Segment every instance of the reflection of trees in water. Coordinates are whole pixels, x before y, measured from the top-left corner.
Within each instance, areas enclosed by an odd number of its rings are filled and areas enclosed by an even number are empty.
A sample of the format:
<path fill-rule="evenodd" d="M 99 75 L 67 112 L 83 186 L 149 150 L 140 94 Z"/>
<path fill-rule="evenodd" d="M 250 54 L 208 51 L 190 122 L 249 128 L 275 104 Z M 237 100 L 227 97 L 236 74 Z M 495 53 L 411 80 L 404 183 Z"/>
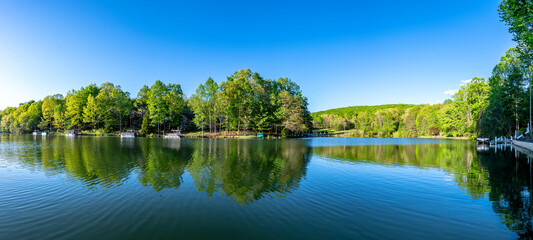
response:
<path fill-rule="evenodd" d="M 189 165 L 189 170 L 198 189 L 207 193 L 208 197 L 212 196 L 214 192 L 219 192 L 224 194 L 234 201 L 240 204 L 246 204 L 267 196 L 282 196 L 297 188 L 299 182 L 305 175 L 306 165 L 309 161 L 310 151 L 303 141 L 294 140 L 272 141 L 204 140 L 194 142 L 194 152 Z"/>
<path fill-rule="evenodd" d="M 108 187 L 120 184 L 129 174 L 132 168 L 130 160 L 133 153 L 130 148 L 123 148 L 114 138 L 81 138 L 77 139 L 57 137 L 47 140 L 51 142 L 49 146 L 41 148 L 42 155 L 41 156 L 43 167 L 64 168 L 67 175 L 81 181 L 89 186 L 96 185 L 100 185 Z"/>
<path fill-rule="evenodd" d="M 191 156 L 191 150 L 187 148 L 180 149 L 180 140 L 166 140 L 162 141 L 146 139 L 140 139 L 139 144 L 142 154 L 142 158 L 140 158 L 138 180 L 145 186 L 151 186 L 153 190 L 158 191 L 168 188 L 178 189 L 182 182 L 182 176 L 185 171 L 188 161 Z"/>
<path fill-rule="evenodd" d="M 26 166 L 39 166 L 48 174 L 56 174 L 63 173 L 89 187 L 95 186 L 112 187 L 119 185 L 128 178 L 132 171 L 136 171 L 138 181 L 144 186 L 149 186 L 157 192 L 168 188 L 178 189 L 183 181 L 182 176 L 188 170 L 198 190 L 206 192 L 209 198 L 216 192 L 222 193 L 239 204 L 245 204 L 267 196 L 282 196 L 298 187 L 298 183 L 305 175 L 306 166 L 310 156 L 310 148 L 305 145 L 305 141 L 295 140 L 266 141 L 246 140 L 192 140 L 134 139 L 122 140 L 117 138 L 95 137 L 70 138 L 62 137 L 53 137 L 35 141 L 21 140 L 18 148 L 7 148 L 5 143 L 0 150 L 3 157 L 9 156 Z"/>
<path fill-rule="evenodd" d="M 122 148 L 114 138 L 77 138 L 55 137 L 27 136 L 2 136 L 2 156 L 15 160 L 23 166 L 31 169 L 40 167 L 46 175 L 53 175 L 64 173 L 69 177 L 80 181 L 88 186 L 100 185 L 109 186 L 119 184 L 128 176 L 131 169 L 131 165 L 130 160 L 133 153 L 130 149 Z"/>
<path fill-rule="evenodd" d="M 406 165 L 431 168 L 439 168 L 451 174 L 454 180 L 461 189 L 465 191 L 475 199 L 483 198 L 489 191 L 488 181 L 489 177 L 478 158 L 474 146 L 468 142 L 458 142 L 454 144 L 431 144 L 409 145 L 370 145 L 348 146 L 339 146 L 321 147 L 313 148 L 313 153 L 327 157 L 342 160 L 347 160 L 353 162 L 370 162 L 374 164 L 401 165 Z"/>
<path fill-rule="evenodd" d="M 507 228 L 517 233 L 523 239 L 533 239 L 533 224 L 532 220 L 533 210 L 531 165 L 526 156 L 520 153 L 518 159 L 509 149 L 495 153 L 492 150 L 483 154 L 477 154 L 473 144 L 465 143 L 463 144 L 416 145 L 389 145 L 324 147 L 314 148 L 313 153 L 335 159 L 354 162 L 370 162 L 374 164 L 401 165 L 408 165 L 420 167 L 440 168 L 447 172 L 452 174 L 459 187 L 476 199 L 482 198 L 488 195 L 489 199 L 492 203 L 494 211 L 499 215 Z"/>
<path fill-rule="evenodd" d="M 2 158 L 13 161 L 28 169 L 41 169 L 48 175 L 64 173 L 88 186 L 97 186 L 112 187 L 120 184 L 135 170 L 138 174 L 138 180 L 145 186 L 150 186 L 157 191 L 168 188 L 178 188 L 182 182 L 182 176 L 185 171 L 189 171 L 198 190 L 203 191 L 210 197 L 217 192 L 242 205 L 269 196 L 282 196 L 297 188 L 299 183 L 306 173 L 306 167 L 310 157 L 311 149 L 305 145 L 305 141 L 297 140 L 264 141 L 254 140 L 201 140 L 185 141 L 181 140 L 141 139 L 126 142 L 116 138 L 71 138 L 59 137 L 39 138 L 8 136 L 0 136 L 0 153 Z M 451 144 L 399 145 L 342 146 L 322 147 L 312 147 L 312 153 L 330 158 L 360 163 L 369 162 L 373 164 L 402 165 L 442 169 L 451 174 L 459 186 L 474 198 L 482 198 L 487 195 L 492 202 L 493 208 L 509 229 L 516 232 L 523 238 L 531 238 L 533 234 L 532 218 L 533 214 L 531 167 L 526 156 L 515 157 L 515 153 L 508 150 L 478 154 L 475 150 L 475 145 L 468 142 L 455 142 Z"/>
<path fill-rule="evenodd" d="M 480 158 L 484 165 L 490 175 L 490 189 L 489 198 L 492 202 L 494 211 L 499 214 L 502 219 L 504 224 L 511 230 L 519 234 L 522 239 L 529 239 L 533 238 L 533 227 L 532 223 L 533 207 L 531 186 L 531 165 L 526 156 L 522 155 L 515 159 L 515 153 L 509 150 L 485 155 L 481 155 Z"/>

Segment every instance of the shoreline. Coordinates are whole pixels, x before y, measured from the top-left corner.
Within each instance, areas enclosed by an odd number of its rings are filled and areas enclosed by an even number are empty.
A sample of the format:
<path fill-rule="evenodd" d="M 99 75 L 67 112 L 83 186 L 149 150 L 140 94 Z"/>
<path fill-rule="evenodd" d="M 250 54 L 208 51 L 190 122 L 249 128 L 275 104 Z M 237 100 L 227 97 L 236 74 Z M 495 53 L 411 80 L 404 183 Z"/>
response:
<path fill-rule="evenodd" d="M 414 138 L 404 137 L 358 137 L 338 135 L 322 136 L 315 137 L 301 136 L 291 136 L 287 137 L 279 136 L 265 135 L 265 137 L 258 137 L 254 134 L 246 133 L 248 134 L 218 134 L 214 135 L 209 133 L 204 133 L 204 135 L 199 134 L 195 133 L 187 133 L 182 135 L 181 139 L 286 139 L 309 138 L 342 138 L 367 139 L 371 138 L 376 139 L 403 139 L 429 139 L 452 140 L 464 140 L 473 141 L 473 139 L 465 137 L 439 137 L 423 136 Z M 117 134 L 110 134 L 82 134 L 74 137 L 121 137 Z M 164 134 L 148 134 L 146 135 L 138 135 L 134 138 L 164 138 Z M 43 135 L 22 134 L 4 133 L 0 133 L 0 135 L 28 136 L 41 136 Z M 52 136 L 66 136 L 66 133 L 56 133 L 49 135 L 44 135 L 45 137 Z M 532 143 L 531 151 L 533 151 L 533 143 Z"/>
<path fill-rule="evenodd" d="M 533 152 L 533 143 L 531 142 L 522 141 L 518 140 L 512 140 L 512 144 L 513 146 L 522 148 L 531 152 Z"/>

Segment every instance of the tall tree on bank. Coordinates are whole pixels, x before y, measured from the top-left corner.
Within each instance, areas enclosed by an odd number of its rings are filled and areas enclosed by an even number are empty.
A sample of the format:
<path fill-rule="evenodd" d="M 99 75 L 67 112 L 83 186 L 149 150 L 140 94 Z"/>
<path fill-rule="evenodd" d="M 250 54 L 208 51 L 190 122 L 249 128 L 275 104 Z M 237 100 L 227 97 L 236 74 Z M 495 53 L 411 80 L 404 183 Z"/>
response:
<path fill-rule="evenodd" d="M 251 83 L 252 79 L 252 72 L 248 69 L 244 69 L 236 72 L 220 85 L 223 92 L 224 98 L 227 102 L 227 113 L 230 127 L 240 133 L 240 129 L 245 129 L 247 124 L 249 123 L 251 112 L 251 106 L 252 96 L 253 96 Z"/>
<path fill-rule="evenodd" d="M 148 102 L 150 90 L 150 87 L 144 85 L 139 91 L 137 95 L 137 98 L 135 99 L 133 104 L 134 108 L 134 113 L 140 115 L 142 120 L 141 125 L 141 131 L 140 129 L 141 134 L 147 134 L 150 130 L 150 115 L 148 111 Z"/>
<path fill-rule="evenodd" d="M 462 128 L 463 132 L 471 133 L 477 136 L 480 132 L 478 125 L 480 119 L 487 106 L 487 100 L 489 96 L 490 92 L 490 88 L 483 78 L 472 78 L 468 84 L 463 85 L 459 91 L 452 96 L 454 107 L 458 111 L 460 118 L 462 122 L 459 123 Z"/>
<path fill-rule="evenodd" d="M 489 84 L 491 89 L 491 93 L 488 99 L 487 111 L 482 120 L 483 132 L 490 136 L 498 136 L 503 134 L 510 136 L 514 136 L 514 130 L 519 130 L 524 122 L 527 110 L 527 97 L 526 84 L 523 73 L 521 71 L 521 59 L 516 48 L 510 48 L 502 58 L 500 62 L 494 67 L 492 76 L 489 80 Z"/>
<path fill-rule="evenodd" d="M 280 92 L 279 97 L 281 108 L 278 110 L 281 111 L 282 121 L 282 125 L 284 129 L 290 131 L 294 133 L 307 131 L 307 127 L 305 123 L 306 118 L 305 111 L 304 107 L 301 102 L 295 95 L 291 95 L 288 91 L 284 90 Z"/>
<path fill-rule="evenodd" d="M 147 102 L 150 119 L 152 126 L 158 126 L 158 134 L 160 131 L 161 124 L 169 123 L 169 129 L 173 126 L 178 126 L 182 121 L 181 115 L 183 111 L 185 103 L 183 93 L 179 84 L 174 84 L 170 83 L 166 85 L 160 81 L 158 79 L 150 88 L 148 92 L 148 102 Z M 163 124 L 163 129 L 166 127 Z"/>
<path fill-rule="evenodd" d="M 533 3 L 529 0 L 503 0 L 499 5 L 498 9 L 499 15 L 502 21 L 506 23 L 509 27 L 509 32 L 513 34 L 513 40 L 518 43 L 518 48 L 525 49 L 528 54 L 523 55 L 529 58 L 531 55 L 529 49 L 533 49 Z"/>
<path fill-rule="evenodd" d="M 64 100 L 62 94 L 57 94 L 52 96 L 48 96 L 43 100 L 42 107 L 42 119 L 40 125 L 39 123 L 39 128 L 44 129 L 52 130 L 52 125 L 59 125 L 55 122 L 60 122 L 62 113 L 58 112 L 62 110 L 62 105 Z M 63 124 L 58 124 L 61 125 Z"/>
<path fill-rule="evenodd" d="M 216 128 L 218 116 L 219 111 L 217 106 L 219 101 L 217 91 L 218 93 L 219 88 L 218 84 L 210 77 L 207 80 L 205 84 L 201 84 L 197 89 L 195 93 L 191 96 L 190 103 L 191 107 L 195 114 L 194 122 L 198 126 L 203 130 L 204 126 L 206 122 L 208 123 L 210 132 L 216 132 Z"/>
<path fill-rule="evenodd" d="M 92 84 L 86 87 L 83 87 L 79 90 L 72 90 L 67 94 L 66 101 L 66 117 L 68 122 L 69 128 L 81 130 L 83 126 L 84 120 L 84 110 L 88 103 L 89 97 L 96 97 L 99 93 L 100 89 L 94 84 Z"/>
<path fill-rule="evenodd" d="M 97 107 L 97 115 L 106 130 L 110 131 L 117 128 L 117 126 L 119 130 L 122 130 L 123 119 L 128 115 L 132 106 L 131 101 L 129 97 L 129 93 L 122 91 L 120 86 L 112 84 L 107 82 L 102 84 L 99 92 L 95 99 Z"/>
<path fill-rule="evenodd" d="M 96 129 L 99 122 L 99 117 L 98 106 L 95 97 L 91 95 L 89 95 L 87 99 L 87 103 L 83 110 L 83 122 L 89 125 L 91 129 Z"/>

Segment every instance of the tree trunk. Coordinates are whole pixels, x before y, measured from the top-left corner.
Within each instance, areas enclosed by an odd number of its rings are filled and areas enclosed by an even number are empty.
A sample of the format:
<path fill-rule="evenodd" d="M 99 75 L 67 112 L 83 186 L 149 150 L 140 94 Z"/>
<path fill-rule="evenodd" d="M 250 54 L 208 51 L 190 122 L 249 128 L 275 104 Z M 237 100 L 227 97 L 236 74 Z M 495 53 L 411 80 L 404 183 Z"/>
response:
<path fill-rule="evenodd" d="M 518 103 L 515 102 L 515 116 L 516 130 L 519 130 L 520 129 L 518 123 Z"/>

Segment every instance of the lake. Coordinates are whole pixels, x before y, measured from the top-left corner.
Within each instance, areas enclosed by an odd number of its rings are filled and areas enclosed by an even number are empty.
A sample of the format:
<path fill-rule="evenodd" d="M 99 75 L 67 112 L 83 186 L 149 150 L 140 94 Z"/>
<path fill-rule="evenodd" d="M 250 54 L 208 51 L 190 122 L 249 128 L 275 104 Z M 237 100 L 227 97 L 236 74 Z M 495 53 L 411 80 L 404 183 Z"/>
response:
<path fill-rule="evenodd" d="M 477 151 L 475 142 L 457 140 L 324 138 L 269 140 L 256 139 L 240 140 L 212 139 L 153 139 L 147 138 L 123 139 L 112 137 L 53 137 L 0 135 L 0 239 L 302 239 L 508 239 L 532 237 L 532 169 L 527 152 L 506 148 Z"/>

